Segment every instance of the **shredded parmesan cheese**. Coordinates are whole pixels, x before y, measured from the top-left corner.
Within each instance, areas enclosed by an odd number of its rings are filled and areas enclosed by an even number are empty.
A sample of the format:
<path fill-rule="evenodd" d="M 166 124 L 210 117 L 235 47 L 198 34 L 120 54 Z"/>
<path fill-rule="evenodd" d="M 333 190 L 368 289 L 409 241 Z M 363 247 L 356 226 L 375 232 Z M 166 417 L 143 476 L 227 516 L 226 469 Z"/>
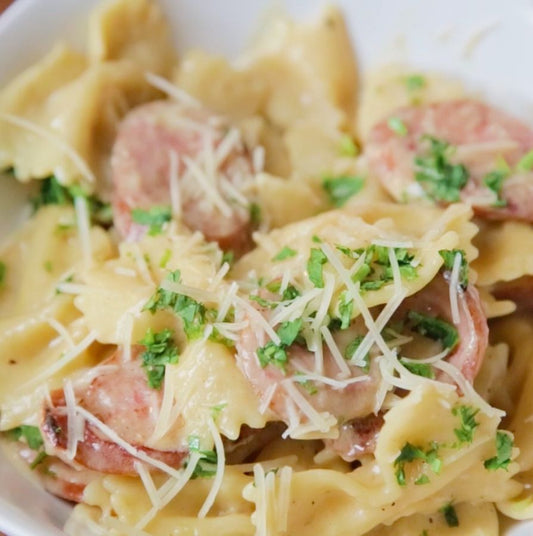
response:
<path fill-rule="evenodd" d="M 214 502 L 222 484 L 224 474 L 225 460 L 225 455 L 224 448 L 220 434 L 212 418 L 210 418 L 207 423 L 214 441 L 217 458 L 217 464 L 216 473 L 214 477 L 212 486 L 209 493 L 202 506 L 198 514 L 198 518 L 204 518 L 207 514 L 214 503 Z"/>
<path fill-rule="evenodd" d="M 449 283 L 449 294 L 450 304 L 451 308 L 452 320 L 455 325 L 459 325 L 460 319 L 458 304 L 458 293 L 460 292 L 459 281 L 460 271 L 462 258 L 462 254 L 458 251 L 455 255 Z"/>
<path fill-rule="evenodd" d="M 177 101 L 190 106 L 201 108 L 202 106 L 200 102 L 185 91 L 164 78 L 151 72 L 146 72 L 145 77 L 149 84 L 166 94 Z"/>
<path fill-rule="evenodd" d="M 94 175 L 85 161 L 71 146 L 58 136 L 52 133 L 48 130 L 33 122 L 25 118 L 6 113 L 0 112 L 0 119 L 6 122 L 24 129 L 46 140 L 54 145 L 64 152 L 76 166 L 81 175 L 90 183 L 96 183 Z"/>
<path fill-rule="evenodd" d="M 96 337 L 97 335 L 95 331 L 91 331 L 77 344 L 66 352 L 53 364 L 49 366 L 42 372 L 21 386 L 21 390 L 25 390 L 27 387 L 39 384 L 44 382 L 56 374 L 60 370 L 77 358 L 92 344 L 96 341 Z"/>
<path fill-rule="evenodd" d="M 78 234 L 80 241 L 84 263 L 86 267 L 90 267 L 92 263 L 92 250 L 90 232 L 90 218 L 86 199 L 81 196 L 76 196 L 74 201 L 77 221 Z"/>

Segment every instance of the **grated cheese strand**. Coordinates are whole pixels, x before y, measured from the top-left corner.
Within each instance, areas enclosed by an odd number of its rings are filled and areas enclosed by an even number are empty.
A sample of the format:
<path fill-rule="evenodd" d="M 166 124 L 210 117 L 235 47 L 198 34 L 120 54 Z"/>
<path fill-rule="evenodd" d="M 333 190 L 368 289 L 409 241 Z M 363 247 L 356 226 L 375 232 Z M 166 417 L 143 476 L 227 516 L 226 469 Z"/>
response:
<path fill-rule="evenodd" d="M 197 185 L 201 187 L 214 206 L 218 208 L 225 217 L 230 217 L 232 213 L 231 207 L 227 203 L 222 197 L 215 186 L 208 179 L 206 175 L 195 161 L 188 157 L 184 157 L 183 160 L 187 166 L 187 170 L 191 175 L 197 179 Z"/>
<path fill-rule="evenodd" d="M 263 468 L 260 464 L 254 464 L 254 484 L 256 492 L 256 496 L 255 500 L 256 508 L 254 519 L 256 528 L 256 536 L 269 536 L 267 522 L 267 494 L 265 478 L 265 472 Z"/>
<path fill-rule="evenodd" d="M 156 516 L 158 512 L 171 502 L 181 491 L 190 480 L 201 456 L 198 452 L 193 452 L 190 456 L 186 468 L 182 470 L 178 477 L 172 477 L 159 489 L 160 503 L 158 507 L 153 507 L 139 520 L 135 526 L 136 529 L 143 529 Z"/>
<path fill-rule="evenodd" d="M 190 106 L 201 108 L 202 104 L 188 93 L 163 77 L 151 72 L 145 72 L 145 78 L 149 84 L 171 97 L 177 101 Z"/>
<path fill-rule="evenodd" d="M 155 485 L 151 476 L 148 470 L 144 464 L 138 461 L 134 461 L 134 467 L 139 475 L 152 504 L 153 507 L 160 509 L 161 507 L 161 500 L 157 492 Z"/>
<path fill-rule="evenodd" d="M 340 378 L 345 378 L 350 376 L 351 372 L 345 360 L 333 338 L 332 334 L 327 326 L 322 326 L 321 330 L 321 334 L 328 348 L 338 367 L 340 372 L 338 376 Z"/>
<path fill-rule="evenodd" d="M 451 309 L 452 316 L 452 320 L 455 325 L 459 325 L 460 321 L 459 309 L 458 304 L 458 293 L 461 292 L 459 285 L 459 280 L 462 257 L 462 253 L 458 252 L 455 255 L 449 283 L 449 297 Z"/>
<path fill-rule="evenodd" d="M 293 471 L 291 466 L 284 466 L 279 472 L 279 486 L 276 517 L 277 530 L 283 533 L 287 532 L 288 520 L 288 516 L 290 503 L 292 475 Z"/>
<path fill-rule="evenodd" d="M 0 119 L 6 122 L 24 129 L 50 142 L 66 154 L 75 165 L 83 177 L 90 183 L 96 183 L 95 177 L 88 165 L 76 150 L 58 136 L 34 122 L 16 115 L 0 112 Z"/>
<path fill-rule="evenodd" d="M 71 349 L 75 346 L 74 342 L 67 328 L 61 323 L 56 319 L 52 317 L 47 317 L 46 322 L 55 330 Z"/>
<path fill-rule="evenodd" d="M 77 405 L 76 408 L 76 413 L 80 414 L 84 419 L 92 424 L 96 427 L 110 440 L 122 448 L 131 455 L 139 460 L 144 462 L 162 471 L 175 478 L 179 478 L 182 476 L 182 472 L 171 467 L 165 463 L 149 456 L 144 452 L 137 449 L 123 439 L 113 430 L 91 413 L 81 406 Z"/>
<path fill-rule="evenodd" d="M 498 417 L 503 418 L 506 414 L 506 412 L 493 407 L 489 404 L 476 392 L 474 388 L 463 375 L 460 370 L 453 365 L 445 361 L 441 360 L 434 363 L 434 367 L 448 374 L 459 387 L 466 398 L 470 400 L 472 404 L 480 408 L 483 412 L 489 416 Z"/>
<path fill-rule="evenodd" d="M 47 367 L 47 369 L 31 379 L 21 386 L 21 391 L 32 385 L 36 385 L 44 382 L 75 359 L 87 349 L 92 343 L 96 341 L 97 334 L 96 331 L 91 331 L 76 345 L 68 351 L 53 364 Z"/>
<path fill-rule="evenodd" d="M 235 296 L 234 300 L 234 304 L 238 305 L 243 308 L 256 323 L 261 325 L 263 329 L 272 341 L 278 346 L 281 342 L 279 337 L 270 324 L 263 316 L 259 311 L 258 311 L 250 304 L 245 300 L 238 296 Z"/>
<path fill-rule="evenodd" d="M 83 441 L 84 437 L 85 423 L 75 412 L 76 402 L 73 386 L 71 381 L 67 379 L 64 381 L 63 388 L 67 413 L 67 435 L 68 433 L 66 455 L 68 459 L 73 460 L 75 457 L 77 450 L 77 445 L 79 441 Z"/>
<path fill-rule="evenodd" d="M 214 441 L 217 458 L 217 465 L 216 472 L 211 489 L 198 514 L 198 518 L 204 518 L 212 507 L 223 482 L 225 463 L 225 454 L 223 442 L 219 432 L 212 418 L 208 419 L 207 423 Z"/>
<path fill-rule="evenodd" d="M 325 433 L 333 426 L 336 424 L 336 419 L 330 414 L 326 412 L 321 414 L 317 412 L 295 386 L 292 380 L 288 379 L 282 381 L 281 384 L 291 399 L 293 400 L 296 405 L 309 420 L 318 431 Z"/>
<path fill-rule="evenodd" d="M 76 196 L 74 200 L 75 209 L 77 222 L 78 234 L 82 251 L 83 260 L 86 267 L 90 267 L 93 261 L 92 254 L 92 249 L 90 231 L 90 217 L 86 199 L 81 196 Z"/>

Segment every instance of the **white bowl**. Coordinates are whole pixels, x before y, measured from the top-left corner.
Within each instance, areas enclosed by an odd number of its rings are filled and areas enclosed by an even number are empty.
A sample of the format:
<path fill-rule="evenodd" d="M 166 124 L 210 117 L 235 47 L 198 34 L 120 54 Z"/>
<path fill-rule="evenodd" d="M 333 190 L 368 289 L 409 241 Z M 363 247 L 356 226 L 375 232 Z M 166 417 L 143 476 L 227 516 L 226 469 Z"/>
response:
<path fill-rule="evenodd" d="M 529 50 L 533 49 L 533 6 L 529 0 L 425 0 L 335 0 L 344 10 L 362 70 L 393 60 L 400 61 L 420 69 L 429 69 L 457 76 L 503 107 L 526 119 L 533 118 L 533 102 L 531 95 L 533 72 L 527 60 Z M 59 39 L 63 38 L 80 47 L 84 41 L 86 15 L 99 0 L 18 0 L 0 19 L 0 86 L 20 70 L 39 58 Z M 193 45 L 211 52 L 234 56 L 244 47 L 254 25 L 269 2 L 258 0 L 160 0 L 176 33 L 175 43 L 179 51 Z M 0 529 L 12 536 L 56 536 L 62 534 L 61 528 L 70 510 L 67 504 L 49 495 L 18 473 L 5 458 L 0 457 Z M 20 189 L 0 181 L 0 241 L 21 220 L 24 195 Z M 286 0 L 288 11 L 298 18 L 309 15 L 321 5 L 321 0 Z M 533 522 L 517 524 L 507 531 L 507 536 L 526 536 L 533 533 Z"/>

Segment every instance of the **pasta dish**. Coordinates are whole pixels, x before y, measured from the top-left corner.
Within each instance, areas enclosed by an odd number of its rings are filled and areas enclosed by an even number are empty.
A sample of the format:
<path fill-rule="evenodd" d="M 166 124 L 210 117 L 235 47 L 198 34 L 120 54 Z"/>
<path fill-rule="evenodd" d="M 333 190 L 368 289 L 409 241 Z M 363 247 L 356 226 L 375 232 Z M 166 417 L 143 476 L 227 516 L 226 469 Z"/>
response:
<path fill-rule="evenodd" d="M 153 0 L 107 0 L 90 15 L 85 53 L 61 43 L 0 89 L 0 168 L 3 180 L 23 183 L 29 190 L 28 218 L 0 249 L 0 426 L 3 450 L 23 472 L 53 494 L 75 505 L 64 530 L 70 535 L 387 536 L 501 535 L 508 520 L 533 519 L 533 366 L 533 130 L 503 110 L 467 93 L 457 81 L 392 65 L 360 80 L 351 42 L 340 11 L 330 6 L 315 21 L 299 22 L 272 16 L 248 49 L 234 62 L 196 49 L 176 55 L 162 9 Z"/>

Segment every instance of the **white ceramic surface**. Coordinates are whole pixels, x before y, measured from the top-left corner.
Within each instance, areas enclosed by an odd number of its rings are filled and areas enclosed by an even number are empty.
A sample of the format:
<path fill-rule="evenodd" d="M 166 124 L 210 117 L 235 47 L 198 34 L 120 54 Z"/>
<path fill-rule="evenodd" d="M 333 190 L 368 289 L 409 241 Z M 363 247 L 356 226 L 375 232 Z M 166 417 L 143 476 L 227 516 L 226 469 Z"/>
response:
<path fill-rule="evenodd" d="M 398 60 L 421 69 L 431 69 L 457 76 L 474 88 L 481 90 L 494 101 L 530 122 L 533 117 L 533 72 L 529 56 L 533 46 L 533 4 L 528 0 L 334 0 L 344 9 L 354 42 L 361 71 L 391 60 Z M 18 0 L 0 19 L 0 85 L 21 69 L 44 54 L 57 39 L 66 39 L 80 48 L 83 43 L 86 14 L 98 0 Z M 161 0 L 175 31 L 175 43 L 179 51 L 191 46 L 199 46 L 209 51 L 234 56 L 246 43 L 262 13 L 273 2 L 265 0 Z M 0 455 L 0 529 L 12 536 L 57 536 L 70 508 L 66 504 L 48 495 L 21 476 Z M 3 180 L 0 184 L 0 241 L 4 240 L 8 231 L 23 217 L 22 202 L 26 193 Z M 285 0 L 288 11 L 297 17 L 312 15 L 320 6 L 322 0 Z M 508 530 L 508 536 L 527 536 L 533 533 L 533 523 L 525 523 Z M 467 53 L 468 47 L 477 39 L 478 43 Z"/>

